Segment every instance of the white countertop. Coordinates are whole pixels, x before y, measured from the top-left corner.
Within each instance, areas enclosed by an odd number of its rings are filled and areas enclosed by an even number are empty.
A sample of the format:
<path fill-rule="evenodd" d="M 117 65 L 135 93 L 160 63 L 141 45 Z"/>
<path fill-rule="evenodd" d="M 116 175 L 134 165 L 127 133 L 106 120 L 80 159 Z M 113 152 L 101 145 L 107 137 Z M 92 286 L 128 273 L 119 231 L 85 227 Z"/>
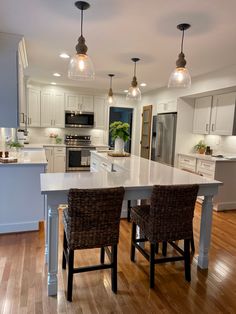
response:
<path fill-rule="evenodd" d="M 138 188 L 138 187 L 143 188 L 152 186 L 156 184 L 165 185 L 190 184 L 209 185 L 219 185 L 221 182 L 197 175 L 186 172 L 179 169 L 132 155 L 129 157 L 111 157 L 106 154 L 108 153 L 92 152 L 105 161 L 111 162 L 119 167 L 120 171 L 114 172 L 98 171 L 100 172 L 87 172 L 65 173 L 53 173 L 41 174 L 41 192 L 51 192 L 66 191 L 73 187 L 76 188 L 103 188 L 123 186 L 127 189 Z"/>
<path fill-rule="evenodd" d="M 66 146 L 63 142 L 62 144 L 48 143 L 30 143 L 28 144 L 24 144 L 24 148 L 27 149 L 35 149 L 42 148 L 47 146 L 48 147 L 66 147 Z M 109 146 L 105 144 L 90 144 L 93 146 L 97 148 L 104 147 L 108 148 Z"/>
<path fill-rule="evenodd" d="M 24 150 L 23 148 L 19 154 L 18 152 L 17 160 L 18 158 L 18 162 L 16 163 L 0 163 L 0 167 L 14 166 L 21 165 L 42 165 L 47 164 L 47 162 L 45 154 L 45 150 L 43 148 L 35 150 L 35 149 L 28 150 L 30 149 Z"/>
<path fill-rule="evenodd" d="M 232 155 L 222 155 L 226 157 L 221 158 L 223 157 L 213 157 L 210 155 L 201 154 L 193 153 L 178 153 L 178 155 L 180 155 L 192 157 L 199 159 L 202 159 L 212 161 L 218 162 L 221 161 L 226 161 L 230 162 L 234 161 L 235 162 L 236 160 L 236 156 L 234 156 L 235 158 L 232 159 Z"/>

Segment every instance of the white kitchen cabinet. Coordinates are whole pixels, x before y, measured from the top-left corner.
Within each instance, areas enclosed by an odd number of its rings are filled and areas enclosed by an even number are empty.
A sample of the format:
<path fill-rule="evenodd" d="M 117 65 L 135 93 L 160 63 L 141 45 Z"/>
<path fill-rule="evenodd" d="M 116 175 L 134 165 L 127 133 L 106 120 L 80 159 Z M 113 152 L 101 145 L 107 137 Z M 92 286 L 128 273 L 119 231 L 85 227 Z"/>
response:
<path fill-rule="evenodd" d="M 212 96 L 208 96 L 206 97 L 202 97 L 195 100 L 194 116 L 193 125 L 193 133 L 200 134 L 209 134 L 210 128 L 211 110 L 212 100 Z"/>
<path fill-rule="evenodd" d="M 196 172 L 196 158 L 191 156 L 183 155 L 179 155 L 178 162 L 178 168 L 182 169 L 183 170 L 187 170 L 192 172 Z"/>
<path fill-rule="evenodd" d="M 65 172 L 66 166 L 66 151 L 65 147 L 45 146 L 44 147 L 46 155 L 46 158 L 48 162 L 47 169 L 46 171 L 49 172 Z"/>
<path fill-rule="evenodd" d="M 52 127 L 63 128 L 64 126 L 64 93 L 62 93 L 52 90 L 43 90 L 41 93 L 41 127 Z"/>
<path fill-rule="evenodd" d="M 76 94 L 66 94 L 65 110 L 74 111 L 94 112 L 93 96 L 80 95 Z"/>
<path fill-rule="evenodd" d="M 207 177 L 211 179 L 214 179 L 215 175 L 215 166 L 216 162 L 215 161 L 211 161 L 202 159 L 197 159 L 196 169 L 196 173 L 205 177 Z"/>
<path fill-rule="evenodd" d="M 106 103 L 105 98 L 96 96 L 94 98 L 94 114 L 95 124 L 95 128 L 102 129 L 106 128 L 105 127 L 106 117 Z"/>
<path fill-rule="evenodd" d="M 35 88 L 29 87 L 28 90 L 28 107 L 27 105 L 28 111 L 28 126 L 31 127 L 40 127 L 40 99 L 41 95 L 40 94 L 40 90 Z"/>
<path fill-rule="evenodd" d="M 193 126 L 193 133 L 202 134 L 227 135 L 236 135 L 235 107 L 236 93 L 235 93 L 230 93 L 218 95 L 204 97 L 198 98 L 195 101 L 194 115 Z"/>
<path fill-rule="evenodd" d="M 236 135 L 235 131 L 236 131 L 234 126 L 235 122 L 235 107 L 236 93 L 229 93 L 225 94 L 217 95 L 213 96 L 212 110 L 211 117 L 211 125 L 210 134 L 219 135 Z"/>
<path fill-rule="evenodd" d="M 177 112 L 177 102 L 175 101 L 168 101 L 170 102 L 162 103 L 158 104 L 157 107 L 157 113 L 164 113 Z"/>
<path fill-rule="evenodd" d="M 53 164 L 53 172 L 65 172 L 66 166 L 66 149 L 63 147 L 54 147 Z"/>
<path fill-rule="evenodd" d="M 44 147 L 47 161 L 48 163 L 46 168 L 46 172 L 53 172 L 53 147 Z"/>
<path fill-rule="evenodd" d="M 21 35 L 12 34 L 4 33 L 0 33 L 0 66 L 1 70 L 0 75 L 0 105 L 1 109 L 0 122 L 0 127 L 16 128 L 24 124 L 26 111 L 25 108 L 24 85 L 24 75 L 23 70 L 28 66 L 24 42 L 24 40 Z"/>

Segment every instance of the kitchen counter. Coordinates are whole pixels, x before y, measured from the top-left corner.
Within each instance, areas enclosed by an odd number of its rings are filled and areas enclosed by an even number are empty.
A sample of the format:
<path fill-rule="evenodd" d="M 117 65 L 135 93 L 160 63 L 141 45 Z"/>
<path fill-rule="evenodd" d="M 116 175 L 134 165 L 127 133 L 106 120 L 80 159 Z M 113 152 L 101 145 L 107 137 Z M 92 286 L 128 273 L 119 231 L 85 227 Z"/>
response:
<path fill-rule="evenodd" d="M 198 159 L 202 159 L 206 160 L 219 162 L 224 161 L 228 161 L 228 162 L 232 161 L 236 161 L 236 157 L 236 156 L 234 156 L 235 158 L 232 158 L 232 155 L 224 155 L 224 157 L 214 157 L 210 155 L 201 154 L 193 153 L 178 153 L 178 155 L 188 156 L 193 157 Z"/>
<path fill-rule="evenodd" d="M 136 156 L 124 157 L 111 157 L 104 153 L 95 151 L 91 153 L 91 168 L 94 161 L 95 165 L 95 172 L 59 173 L 51 173 L 41 174 L 41 191 L 45 198 L 47 214 L 47 231 L 49 236 L 46 236 L 46 260 L 48 264 L 48 295 L 57 295 L 58 243 L 58 205 L 67 202 L 68 193 L 69 189 L 74 188 L 90 189 L 97 188 L 107 188 L 120 186 L 124 186 L 125 190 L 124 200 L 130 200 L 135 203 L 138 199 L 146 199 L 150 197 L 153 185 L 185 185 L 198 184 L 199 188 L 198 195 L 203 196 L 204 200 L 202 207 L 199 249 L 198 266 L 203 269 L 208 267 L 208 251 L 210 246 L 212 217 L 212 198 L 218 191 L 221 182 L 194 174 L 172 167 Z"/>
<path fill-rule="evenodd" d="M 0 233 L 4 233 L 26 231 L 38 230 L 39 226 L 39 221 L 44 220 L 44 199 L 40 192 L 40 174 L 45 172 L 45 170 L 47 163 L 44 149 L 40 149 L 38 150 L 30 150 L 22 151 L 20 160 L 18 163 L 0 164 L 0 197 L 1 201 L 0 212 Z"/>
<path fill-rule="evenodd" d="M 19 160 L 15 163 L 1 163 L 0 161 L 0 167 L 14 166 L 25 165 L 34 165 L 32 164 L 38 165 L 36 164 L 42 165 L 46 165 L 47 163 L 47 162 L 44 149 L 42 148 L 40 148 L 36 150 L 32 149 L 30 150 L 26 149 L 21 149 L 20 153 L 19 151 L 17 158 Z"/>

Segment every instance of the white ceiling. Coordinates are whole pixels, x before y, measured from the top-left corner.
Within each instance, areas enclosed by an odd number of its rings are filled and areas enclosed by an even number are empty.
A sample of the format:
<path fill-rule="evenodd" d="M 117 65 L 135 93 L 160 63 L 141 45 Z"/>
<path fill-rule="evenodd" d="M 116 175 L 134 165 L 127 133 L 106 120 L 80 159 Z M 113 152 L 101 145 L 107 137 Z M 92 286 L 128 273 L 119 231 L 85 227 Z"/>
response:
<path fill-rule="evenodd" d="M 174 69 L 180 45 L 181 32 L 176 29 L 176 25 L 183 22 L 188 22 L 193 26 L 186 33 L 184 51 L 186 55 L 188 69 L 193 77 L 235 64 L 236 46 L 235 34 L 236 30 L 236 0 L 224 0 L 147 0 L 89 0 L 91 7 L 84 13 L 84 34 L 88 48 L 88 54 L 94 62 L 96 74 L 96 79 L 91 82 L 75 82 L 67 79 L 67 68 L 68 60 L 59 59 L 60 52 L 66 52 L 72 55 L 80 32 L 80 12 L 74 5 L 74 0 L 9 0 L 0 2 L 0 31 L 25 35 L 29 66 L 26 74 L 35 79 L 46 82 L 54 81 L 60 84 L 75 85 L 81 87 L 101 89 L 108 89 L 109 83 L 107 73 L 116 73 L 113 83 L 113 92 L 121 92 L 128 87 L 132 78 L 133 66 L 130 57 L 140 57 L 142 61 L 138 63 L 137 72 L 138 82 L 147 82 L 147 87 L 141 88 L 143 92 L 166 85 L 170 72 Z M 55 78 L 51 75 L 55 72 L 61 73 L 63 77 Z"/>

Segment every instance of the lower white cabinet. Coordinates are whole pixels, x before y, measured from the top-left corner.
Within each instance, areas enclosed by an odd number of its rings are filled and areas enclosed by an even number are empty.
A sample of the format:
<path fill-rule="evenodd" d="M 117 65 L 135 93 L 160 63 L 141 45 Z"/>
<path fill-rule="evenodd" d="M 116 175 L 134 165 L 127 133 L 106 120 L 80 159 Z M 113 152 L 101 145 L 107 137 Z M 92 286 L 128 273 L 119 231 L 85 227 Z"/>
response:
<path fill-rule="evenodd" d="M 236 161 L 222 160 L 218 159 L 214 160 L 204 158 L 204 155 L 195 157 L 190 155 L 179 154 L 178 166 L 180 169 L 192 172 L 210 179 L 214 179 L 222 182 L 224 184 L 219 187 L 218 195 L 215 195 L 213 201 L 214 209 L 218 211 L 223 210 L 230 210 L 236 208 L 236 196 L 235 192 L 236 178 Z"/>
<path fill-rule="evenodd" d="M 66 166 L 66 151 L 65 147 L 61 147 L 45 146 L 44 149 L 45 149 L 46 157 L 48 164 L 46 170 L 46 172 L 65 172 Z"/>

